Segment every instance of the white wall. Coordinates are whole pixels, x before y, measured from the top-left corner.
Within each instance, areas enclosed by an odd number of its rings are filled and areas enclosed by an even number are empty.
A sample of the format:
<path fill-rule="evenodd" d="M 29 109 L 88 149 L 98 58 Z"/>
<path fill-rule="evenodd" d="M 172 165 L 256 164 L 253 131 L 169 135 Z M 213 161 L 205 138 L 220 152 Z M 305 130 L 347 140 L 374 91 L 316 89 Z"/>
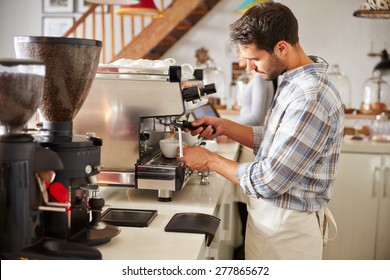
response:
<path fill-rule="evenodd" d="M 351 79 L 352 95 L 352 105 L 356 108 L 360 106 L 364 81 L 370 77 L 374 66 L 380 61 L 379 57 L 368 57 L 367 53 L 371 51 L 379 52 L 385 48 L 390 52 L 390 20 L 355 18 L 352 13 L 359 8 L 361 0 L 280 0 L 280 2 L 288 6 L 295 14 L 298 19 L 300 30 L 299 34 L 302 45 L 306 53 L 320 56 L 327 60 L 329 64 L 339 63 L 341 70 Z M 223 68 L 229 78 L 231 77 L 230 64 L 235 58 L 234 54 L 228 54 L 227 47 L 229 25 L 240 17 L 232 11 L 244 0 L 222 0 L 217 6 L 198 23 L 197 27 L 189 32 L 165 55 L 173 57 L 180 62 L 195 63 L 195 50 L 202 46 L 209 49 L 209 53 L 217 62 L 219 67 Z M 386 78 L 390 83 L 390 76 Z"/>
<path fill-rule="evenodd" d="M 352 85 L 352 103 L 353 107 L 359 107 L 361 98 L 364 81 L 370 77 L 374 66 L 379 62 L 379 58 L 368 57 L 367 53 L 371 51 L 379 52 L 385 48 L 390 52 L 390 20 L 370 19 L 357 18 L 352 16 L 353 12 L 359 8 L 361 0 L 280 0 L 280 2 L 289 6 L 296 15 L 299 21 L 301 43 L 307 54 L 313 54 L 321 56 L 331 64 L 338 63 L 342 71 L 350 78 Z M 201 47 L 207 48 L 210 55 L 225 72 L 229 83 L 231 75 L 231 62 L 235 60 L 235 54 L 230 52 L 228 48 L 228 29 L 230 24 L 240 17 L 232 11 L 244 0 L 223 0 L 209 13 L 172 48 L 168 51 L 164 57 L 173 57 L 180 63 L 188 63 L 195 64 L 195 50 Z M 13 37 L 19 35 L 41 35 L 42 23 L 42 0 L 0 0 L 0 57 L 14 57 L 13 42 Z M 386 77 L 389 82 L 390 78 Z"/>
<path fill-rule="evenodd" d="M 1 40 L 0 49 L 0 57 L 14 57 L 15 55 L 13 47 L 13 37 L 19 35 L 27 35 L 36 36 L 41 35 L 42 2 L 42 0 L 0 0 L 0 36 Z"/>

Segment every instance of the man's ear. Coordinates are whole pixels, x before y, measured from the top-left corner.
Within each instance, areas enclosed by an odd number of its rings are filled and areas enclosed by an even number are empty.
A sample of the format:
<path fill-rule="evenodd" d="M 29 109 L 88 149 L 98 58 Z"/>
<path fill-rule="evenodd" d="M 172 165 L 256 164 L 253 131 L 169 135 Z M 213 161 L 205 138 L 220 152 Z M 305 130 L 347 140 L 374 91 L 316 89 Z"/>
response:
<path fill-rule="evenodd" d="M 275 45 L 274 52 L 275 54 L 280 57 L 284 57 L 287 53 L 289 48 L 289 43 L 288 43 L 285 41 L 280 41 Z"/>

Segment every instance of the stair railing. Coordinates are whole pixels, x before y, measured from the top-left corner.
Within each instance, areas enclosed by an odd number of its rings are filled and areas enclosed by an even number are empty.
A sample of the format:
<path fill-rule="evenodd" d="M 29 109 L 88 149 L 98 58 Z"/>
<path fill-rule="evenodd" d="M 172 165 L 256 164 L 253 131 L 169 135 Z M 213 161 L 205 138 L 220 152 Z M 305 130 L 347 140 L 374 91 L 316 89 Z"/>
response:
<path fill-rule="evenodd" d="M 86 38 L 90 39 L 101 40 L 103 44 L 102 45 L 101 63 L 108 63 L 130 42 L 147 27 L 153 19 L 151 17 L 147 16 L 132 15 L 120 16 L 115 13 L 116 7 L 112 5 L 103 5 L 91 4 L 87 11 L 85 12 L 63 36 L 63 37 Z M 160 0 L 160 9 L 164 11 L 165 7 L 164 0 Z M 167 1 L 169 6 L 172 1 Z"/>

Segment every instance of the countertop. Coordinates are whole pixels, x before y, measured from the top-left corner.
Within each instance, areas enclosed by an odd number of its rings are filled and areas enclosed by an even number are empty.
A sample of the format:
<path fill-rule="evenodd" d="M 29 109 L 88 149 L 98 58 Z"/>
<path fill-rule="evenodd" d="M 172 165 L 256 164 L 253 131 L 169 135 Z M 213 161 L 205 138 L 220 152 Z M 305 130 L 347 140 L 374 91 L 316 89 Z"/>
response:
<path fill-rule="evenodd" d="M 121 232 L 108 243 L 95 246 L 102 253 L 103 259 L 119 259 L 171 260 L 175 259 L 188 260 L 203 259 L 207 250 L 205 234 L 164 232 L 164 229 L 174 214 L 184 212 L 192 212 L 216 215 L 220 207 L 225 185 L 228 180 L 213 172 L 209 177 L 209 185 L 200 185 L 200 176 L 194 173 L 189 181 L 181 191 L 172 193 L 172 202 L 159 202 L 156 190 L 140 190 L 123 187 L 100 187 L 99 195 L 104 198 L 106 203 L 105 207 L 133 209 L 157 210 L 158 214 L 148 227 L 141 228 L 135 227 L 120 227 Z M 345 138 L 342 147 L 342 153 L 367 153 L 390 154 L 390 143 L 380 143 L 367 140 L 358 141 Z M 232 142 L 222 144 L 218 144 L 218 153 L 223 156 L 232 160 L 237 159 L 239 152 L 239 144 Z"/>
<path fill-rule="evenodd" d="M 119 259 L 170 260 L 177 259 L 186 260 L 203 259 L 207 250 L 205 245 L 206 239 L 204 234 L 184 233 L 165 232 L 164 229 L 174 214 L 182 212 L 192 212 L 216 215 L 219 209 L 224 190 L 224 185 L 228 180 L 213 172 L 209 177 L 209 185 L 200 185 L 200 176 L 193 173 L 190 180 L 181 191 L 172 193 L 172 202 L 159 202 L 156 190 L 141 190 L 123 187 L 100 187 L 99 195 L 105 199 L 105 207 L 117 208 L 136 209 L 157 210 L 158 214 L 148 227 L 120 227 L 121 232 L 107 243 L 95 246 L 102 253 L 103 259 Z M 217 152 L 224 157 L 234 160 L 238 157 L 239 149 L 239 144 L 230 141 L 229 143 L 219 144 Z"/>
<path fill-rule="evenodd" d="M 366 137 L 361 140 L 352 140 L 350 136 L 345 136 L 343 140 L 341 151 L 343 153 L 359 153 L 380 154 L 390 154 L 390 142 L 378 142 L 372 141 L 370 140 Z"/>

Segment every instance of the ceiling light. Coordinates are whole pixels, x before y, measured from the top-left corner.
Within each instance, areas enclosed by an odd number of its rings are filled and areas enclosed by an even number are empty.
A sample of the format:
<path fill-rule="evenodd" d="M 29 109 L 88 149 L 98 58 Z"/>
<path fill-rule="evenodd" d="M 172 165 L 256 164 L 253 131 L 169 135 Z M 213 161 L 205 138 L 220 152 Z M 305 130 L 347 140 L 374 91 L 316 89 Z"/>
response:
<path fill-rule="evenodd" d="M 383 19 L 390 19 L 390 0 L 362 0 L 360 7 L 360 9 L 354 12 L 353 15 L 357 17 Z"/>
<path fill-rule="evenodd" d="M 140 2 L 140 0 L 87 0 L 85 1 L 91 3 L 96 4 L 100 4 L 115 5 L 136 4 Z"/>
<path fill-rule="evenodd" d="M 157 8 L 153 0 L 141 0 L 138 4 L 128 5 L 121 5 L 119 9 L 116 12 L 117 14 L 122 16 L 129 15 L 139 15 L 144 16 L 159 17 L 163 16 L 163 13 L 159 10 Z"/>

